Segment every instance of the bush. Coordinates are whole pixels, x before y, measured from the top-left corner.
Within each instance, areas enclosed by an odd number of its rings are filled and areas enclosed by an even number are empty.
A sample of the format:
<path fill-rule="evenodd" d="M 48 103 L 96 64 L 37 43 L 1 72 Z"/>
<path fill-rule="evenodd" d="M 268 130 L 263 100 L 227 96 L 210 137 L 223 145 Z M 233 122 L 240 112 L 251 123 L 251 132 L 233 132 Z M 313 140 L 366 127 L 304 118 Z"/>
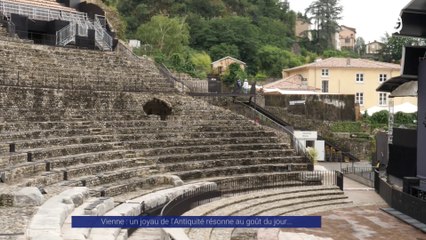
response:
<path fill-rule="evenodd" d="M 331 131 L 334 132 L 347 132 L 351 133 L 356 132 L 362 132 L 361 123 L 359 122 L 336 122 L 331 125 Z"/>
<path fill-rule="evenodd" d="M 415 123 L 415 120 L 417 120 L 417 114 L 415 113 L 407 113 L 399 112 L 395 114 L 394 122 L 398 124 L 407 124 L 407 125 Z"/>
<path fill-rule="evenodd" d="M 312 163 L 315 164 L 317 163 L 318 154 L 315 148 L 309 147 L 308 148 L 307 146 L 306 151 Z"/>
<path fill-rule="evenodd" d="M 382 111 L 374 113 L 371 117 L 368 118 L 368 121 L 373 124 L 388 124 L 389 112 L 386 110 L 382 110 Z"/>

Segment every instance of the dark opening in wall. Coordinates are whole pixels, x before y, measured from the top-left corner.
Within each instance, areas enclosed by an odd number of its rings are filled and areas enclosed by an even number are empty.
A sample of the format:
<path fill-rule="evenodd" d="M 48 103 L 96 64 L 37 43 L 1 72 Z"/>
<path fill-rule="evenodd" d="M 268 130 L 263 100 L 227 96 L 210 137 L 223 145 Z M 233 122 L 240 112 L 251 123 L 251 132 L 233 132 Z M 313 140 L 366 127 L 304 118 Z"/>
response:
<path fill-rule="evenodd" d="M 159 115 L 161 120 L 166 120 L 167 116 L 171 114 L 172 110 L 172 108 L 169 104 L 162 100 L 155 98 L 146 103 L 143 107 L 145 113 L 149 115 Z"/>

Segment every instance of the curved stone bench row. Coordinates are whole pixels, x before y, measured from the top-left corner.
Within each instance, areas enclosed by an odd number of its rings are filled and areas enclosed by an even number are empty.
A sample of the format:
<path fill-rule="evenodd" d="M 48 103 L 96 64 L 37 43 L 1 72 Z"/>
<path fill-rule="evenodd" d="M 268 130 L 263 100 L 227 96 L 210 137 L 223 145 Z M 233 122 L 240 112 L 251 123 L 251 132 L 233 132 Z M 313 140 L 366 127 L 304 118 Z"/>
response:
<path fill-rule="evenodd" d="M 190 180 L 208 178 L 222 176 L 220 177 L 227 176 L 231 176 L 248 174 L 255 173 L 272 174 L 282 172 L 288 172 L 290 168 L 290 164 L 255 164 L 257 165 L 241 166 L 231 166 L 219 167 L 207 169 L 201 169 L 188 171 L 178 172 L 171 172 L 178 176 L 183 180 Z"/>
<path fill-rule="evenodd" d="M 150 133 L 144 133 L 122 134 L 118 133 L 86 135 L 76 135 L 64 137 L 54 137 L 48 138 L 13 141 L 14 151 L 16 152 L 40 148 L 72 145 L 94 143 L 123 142 L 131 148 L 149 148 L 157 146 L 188 146 L 197 144 L 202 145 L 206 143 L 214 145 L 221 144 L 227 144 L 262 143 L 279 143 L 278 138 L 264 132 L 254 132 L 255 133 L 244 132 L 235 132 L 231 133 L 227 132 L 208 132 L 205 134 L 202 132 L 194 132 L 190 133 L 180 132 L 176 132 L 160 134 Z M 11 142 L 10 144 L 2 144 L 5 151 L 9 152 Z M 259 133 L 258 136 L 254 137 L 256 133 Z"/>
<path fill-rule="evenodd" d="M 178 129 L 179 130 L 201 130 L 214 132 L 216 130 L 222 130 L 222 128 L 232 131 L 239 131 L 244 130 L 248 131 L 252 130 L 255 131 L 260 129 L 253 124 L 241 124 L 241 121 L 231 119 L 227 120 L 222 119 L 214 120 L 204 119 L 196 120 L 192 119 L 169 120 L 165 121 L 160 121 L 157 119 L 109 121 L 89 121 L 85 120 L 73 121 L 49 121 L 35 122 L 23 121 L 10 123 L 0 124 L 0 130 L 2 135 L 17 134 L 20 132 L 32 132 L 57 131 L 70 129 L 74 129 L 77 131 L 81 131 L 93 129 L 111 130 L 142 129 L 148 131 L 153 129 L 162 130 L 159 128 L 165 128 L 168 130 Z"/>
<path fill-rule="evenodd" d="M 228 159 L 203 160 L 191 161 L 191 165 L 186 162 L 178 162 L 174 163 L 158 164 L 159 169 L 166 172 L 176 172 L 189 171 L 203 169 L 215 168 L 219 167 L 240 166 L 244 166 L 262 164 L 286 164 L 290 165 L 289 169 L 296 171 L 298 163 L 303 163 L 305 157 L 299 156 L 279 156 L 277 157 L 257 157 Z"/>
<path fill-rule="evenodd" d="M 62 226 L 70 213 L 77 207 L 81 205 L 89 196 L 89 190 L 86 188 L 71 188 L 49 199 L 39 208 L 37 212 L 33 217 L 27 229 L 27 238 L 33 240 L 48 240 L 61 239 L 61 230 Z"/>
<path fill-rule="evenodd" d="M 200 187 L 206 186 L 210 186 L 214 187 L 217 184 L 210 182 L 200 182 L 198 183 L 190 184 L 158 191 L 136 198 L 129 200 L 113 209 L 105 214 L 105 216 L 138 216 L 144 213 L 143 210 L 148 211 L 150 210 L 166 204 L 168 202 L 174 198 L 185 193 L 196 189 Z M 116 240 L 121 230 L 122 229 L 92 229 L 89 236 L 89 239 L 94 240 Z"/>
<path fill-rule="evenodd" d="M 202 139 L 198 140 L 192 139 L 176 141 L 163 141 L 163 140 L 147 142 L 133 142 L 129 143 L 123 142 L 108 142 L 100 143 L 74 144 L 62 146 L 55 146 L 46 148 L 30 149 L 25 150 L 31 153 L 31 160 L 28 156 L 28 159 L 35 163 L 23 163 L 17 166 L 13 166 L 3 171 L 9 175 L 8 180 L 12 181 L 20 176 L 25 176 L 25 174 L 14 174 L 12 173 L 28 172 L 32 174 L 38 171 L 49 171 L 55 167 L 54 158 L 90 153 L 106 152 L 116 150 L 124 150 L 128 148 L 139 151 L 139 155 L 146 157 L 149 161 L 149 156 L 155 156 L 155 158 L 160 159 L 164 156 L 170 155 L 173 157 L 184 154 L 188 154 L 192 155 L 198 153 L 202 154 L 209 151 L 217 151 L 225 156 L 227 152 L 248 150 L 241 154 L 243 156 L 251 152 L 251 149 L 260 149 L 255 152 L 258 153 L 263 151 L 267 153 L 267 150 L 279 150 L 287 146 L 276 143 L 266 143 L 258 144 L 254 143 L 240 144 L 208 145 L 217 142 L 223 141 L 227 142 L 228 139 Z M 293 150 L 282 150 L 279 154 L 289 155 Z M 187 145 L 185 144 L 207 144 L 205 145 Z M 158 146 L 155 148 L 148 149 L 149 147 Z M 148 148 L 147 150 L 139 148 L 144 147 Z M 179 146 L 184 144 L 185 147 Z M 130 147 L 125 146 L 130 145 Z"/>
<path fill-rule="evenodd" d="M 223 128 L 227 131 L 202 131 L 202 129 L 190 128 L 183 132 L 183 127 L 178 128 L 170 127 L 161 128 L 156 131 L 152 128 L 121 128 L 111 129 L 97 127 L 99 128 L 69 129 L 37 130 L 25 131 L 4 132 L 0 134 L 0 137 L 4 143 L 0 143 L 3 151 L 9 151 L 9 144 L 15 143 L 16 148 L 30 147 L 29 143 L 36 142 L 40 144 L 40 145 L 44 143 L 50 145 L 54 142 L 65 141 L 78 141 L 82 142 L 86 138 L 111 138 L 111 137 L 117 141 L 126 141 L 137 140 L 143 137 L 144 138 L 152 140 L 156 139 L 191 138 L 214 138 L 218 137 L 231 138 L 245 138 L 266 137 L 276 139 L 276 135 L 272 132 L 268 131 L 252 130 L 243 129 L 239 130 L 238 128 L 233 129 Z M 72 139 L 74 138 L 79 138 L 76 140 Z"/>
<path fill-rule="evenodd" d="M 255 215 L 272 216 L 277 216 L 287 214 L 302 209 L 307 209 L 313 207 L 341 204 L 347 204 L 346 198 L 338 188 L 334 187 L 308 187 L 283 190 L 275 190 L 262 192 L 234 197 L 217 201 L 192 210 L 184 214 L 188 216 L 194 215 L 223 216 L 251 216 Z M 192 239 L 210 239 L 214 240 L 225 239 L 231 239 L 234 229 L 189 229 L 187 231 Z"/>

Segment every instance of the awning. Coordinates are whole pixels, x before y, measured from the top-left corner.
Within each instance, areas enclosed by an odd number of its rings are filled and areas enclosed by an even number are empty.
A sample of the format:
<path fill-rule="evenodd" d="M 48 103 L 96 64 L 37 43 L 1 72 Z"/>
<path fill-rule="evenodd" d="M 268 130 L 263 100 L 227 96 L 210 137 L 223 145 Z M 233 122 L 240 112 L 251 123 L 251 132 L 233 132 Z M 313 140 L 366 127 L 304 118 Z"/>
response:
<path fill-rule="evenodd" d="M 395 33 L 395 35 L 408 36 L 413 37 L 426 38 L 426 25 L 424 24 L 426 21 L 426 1 L 422 0 L 413 0 L 404 8 L 403 8 L 400 15 L 402 20 L 402 28 L 399 33 Z"/>
<path fill-rule="evenodd" d="M 392 92 L 400 86 L 405 83 L 413 81 L 417 81 L 417 79 L 413 79 L 412 77 L 399 76 L 390 79 L 381 84 L 376 90 L 376 91 L 381 92 L 387 92 L 391 93 Z"/>
<path fill-rule="evenodd" d="M 418 81 L 411 81 L 403 84 L 398 87 L 391 93 L 390 97 L 417 97 L 418 95 Z"/>

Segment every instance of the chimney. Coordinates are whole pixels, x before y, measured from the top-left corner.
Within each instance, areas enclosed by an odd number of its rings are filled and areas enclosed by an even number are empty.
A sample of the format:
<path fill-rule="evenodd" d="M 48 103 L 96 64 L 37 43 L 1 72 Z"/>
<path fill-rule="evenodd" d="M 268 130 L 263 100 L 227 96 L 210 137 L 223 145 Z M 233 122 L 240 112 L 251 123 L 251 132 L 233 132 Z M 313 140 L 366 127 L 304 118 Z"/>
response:
<path fill-rule="evenodd" d="M 349 66 L 351 65 L 351 59 L 349 58 L 347 58 L 347 63 L 346 61 L 348 67 Z"/>

